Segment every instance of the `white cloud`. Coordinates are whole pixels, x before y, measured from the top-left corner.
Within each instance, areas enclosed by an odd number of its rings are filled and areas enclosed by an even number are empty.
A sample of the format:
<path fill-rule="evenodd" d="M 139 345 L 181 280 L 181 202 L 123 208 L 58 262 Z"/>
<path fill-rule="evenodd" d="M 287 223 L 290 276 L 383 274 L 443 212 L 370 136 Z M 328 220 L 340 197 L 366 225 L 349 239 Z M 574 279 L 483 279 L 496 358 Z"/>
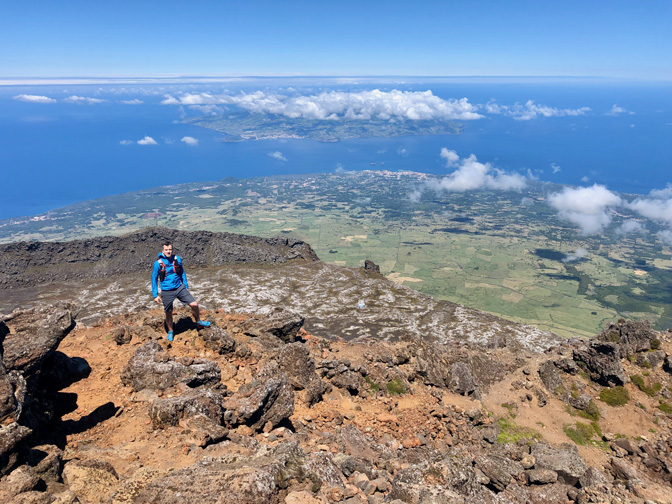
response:
<path fill-rule="evenodd" d="M 552 173 L 555 174 L 561 171 L 561 167 L 555 163 L 551 163 L 551 165 Z"/>
<path fill-rule="evenodd" d="M 87 97 L 82 97 L 74 95 L 71 96 L 62 100 L 69 103 L 82 104 L 97 104 L 106 102 L 107 100 L 95 98 Z"/>
<path fill-rule="evenodd" d="M 442 179 L 427 183 L 430 189 L 438 191 L 442 190 L 456 192 L 461 192 L 480 189 L 511 190 L 522 190 L 526 184 L 526 178 L 518 173 L 508 173 L 493 167 L 490 163 L 482 163 L 477 160 L 476 156 L 472 154 L 467 158 L 460 159 L 455 152 L 442 148 L 441 157 L 447 160 L 448 166 L 457 166 L 456 170 Z"/>
<path fill-rule="evenodd" d="M 650 196 L 654 198 L 662 199 L 667 198 L 672 198 L 672 183 L 668 183 L 664 189 L 659 189 L 661 190 L 655 189 L 651 191 L 650 192 Z"/>
<path fill-rule="evenodd" d="M 35 95 L 19 94 L 21 95 L 14 96 L 13 99 L 26 102 L 35 103 L 43 103 L 41 104 L 50 103 L 55 103 L 57 100 L 50 98 L 46 96 Z"/>
<path fill-rule="evenodd" d="M 610 116 L 617 116 L 623 114 L 635 115 L 634 114 L 634 112 L 631 112 L 622 107 L 621 107 L 616 104 L 614 104 L 610 110 L 611 111 L 606 112 L 605 115 Z"/>
<path fill-rule="evenodd" d="M 642 232 L 645 228 L 639 221 L 633 220 L 629 220 L 624 222 L 616 229 L 616 233 L 621 236 L 638 233 Z"/>
<path fill-rule="evenodd" d="M 454 166 L 459 162 L 460 158 L 458 154 L 454 150 L 450 150 L 444 147 L 440 152 L 440 157 L 446 160 L 446 166 L 449 167 Z"/>
<path fill-rule="evenodd" d="M 270 152 L 269 151 L 268 156 L 280 161 L 285 162 L 287 161 L 287 158 L 279 151 L 273 151 L 275 152 Z"/>
<path fill-rule="evenodd" d="M 536 105 L 533 100 L 529 100 L 523 104 L 517 102 L 513 105 L 500 105 L 492 100 L 481 107 L 488 113 L 493 114 L 503 114 L 512 117 L 516 120 L 529 120 L 537 118 L 538 116 L 549 117 L 577 116 L 584 115 L 591 110 L 589 107 L 582 107 L 575 109 L 560 109 L 544 105 Z"/>
<path fill-rule="evenodd" d="M 657 236 L 666 244 L 672 246 L 672 230 L 663 230 L 659 232 L 658 231 Z"/>
<path fill-rule="evenodd" d="M 129 140 L 121 140 L 120 143 L 122 145 L 130 145 L 134 143 L 133 141 Z"/>
<path fill-rule="evenodd" d="M 445 100 L 434 95 L 431 91 L 417 92 L 393 90 L 388 92 L 377 90 L 356 92 L 333 91 L 307 96 L 288 96 L 260 91 L 247 94 L 243 93 L 235 96 L 206 93 L 186 93 L 178 97 L 167 95 L 161 103 L 169 105 L 235 105 L 252 112 L 284 115 L 291 118 L 301 118 L 323 120 L 357 119 L 364 120 L 376 119 L 383 120 L 403 119 L 410 120 L 468 120 L 479 119 L 484 116 L 477 113 L 477 107 L 469 103 L 467 98 Z"/>
<path fill-rule="evenodd" d="M 622 204 L 620 197 L 610 191 L 603 186 L 596 184 L 590 187 L 580 188 L 565 188 L 560 192 L 550 194 L 547 199 L 550 205 L 557 210 L 560 217 L 579 226 L 583 234 L 592 234 L 601 232 L 612 220 L 610 208 Z"/>
<path fill-rule="evenodd" d="M 128 100 L 124 100 L 120 101 L 120 103 L 130 105 L 137 105 L 145 103 L 143 101 L 136 98 L 137 99 Z"/>
<path fill-rule="evenodd" d="M 590 181 L 590 177 L 586 176 L 584 176 L 579 180 L 584 183 L 588 183 Z"/>
<path fill-rule="evenodd" d="M 199 140 L 193 137 L 189 136 L 186 136 L 181 139 L 181 142 L 191 146 L 195 146 L 198 145 Z"/>
<path fill-rule="evenodd" d="M 157 145 L 157 143 L 153 138 L 149 136 L 146 136 L 142 139 L 137 141 L 137 144 L 142 145 Z"/>
<path fill-rule="evenodd" d="M 561 261 L 565 263 L 574 262 L 584 258 L 588 255 L 588 251 L 584 248 L 582 247 L 578 247 L 574 253 L 566 255 L 566 257 Z"/>
<path fill-rule="evenodd" d="M 403 148 L 398 148 L 396 152 L 397 152 L 398 155 L 403 156 L 407 156 L 408 154 L 408 153 L 407 149 Z"/>
<path fill-rule="evenodd" d="M 657 190 L 651 191 L 650 198 L 638 198 L 627 204 L 627 207 L 645 217 L 657 221 L 672 225 L 672 186 L 668 185 L 664 190 Z"/>

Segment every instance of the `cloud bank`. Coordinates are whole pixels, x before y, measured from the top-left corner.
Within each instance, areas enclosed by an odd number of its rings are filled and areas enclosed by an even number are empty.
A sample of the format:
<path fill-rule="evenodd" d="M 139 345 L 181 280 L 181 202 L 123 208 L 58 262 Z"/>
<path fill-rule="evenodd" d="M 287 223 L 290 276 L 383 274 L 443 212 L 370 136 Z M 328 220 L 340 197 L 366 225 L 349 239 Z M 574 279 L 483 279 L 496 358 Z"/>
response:
<path fill-rule="evenodd" d="M 191 146 L 195 146 L 198 145 L 199 140 L 193 137 L 189 136 L 186 136 L 181 139 L 181 142 Z"/>
<path fill-rule="evenodd" d="M 354 92 L 333 91 L 307 96 L 289 96 L 259 91 L 247 94 L 243 93 L 235 96 L 204 93 L 186 93 L 178 97 L 167 95 L 161 103 L 168 105 L 234 105 L 252 112 L 277 114 L 293 118 L 301 118 L 323 120 L 357 119 L 362 120 L 472 120 L 484 117 L 477 112 L 478 107 L 469 103 L 468 98 L 445 100 L 434 95 L 431 91 L 417 92 L 393 90 L 388 92 L 377 90 Z"/>
<path fill-rule="evenodd" d="M 517 102 L 511 106 L 498 104 L 493 100 L 482 106 L 486 112 L 492 114 L 502 114 L 507 115 L 517 120 L 529 120 L 537 118 L 538 116 L 549 117 L 578 116 L 584 115 L 591 110 L 588 106 L 575 109 L 560 109 L 548 106 L 535 104 L 533 100 L 529 100 L 523 104 Z"/>
<path fill-rule="evenodd" d="M 620 205 L 622 202 L 619 196 L 600 185 L 596 184 L 590 187 L 580 188 L 565 188 L 559 192 L 550 194 L 547 199 L 549 204 L 558 211 L 560 217 L 577 225 L 581 228 L 582 234 L 592 234 L 599 233 L 612 221 L 611 208 Z"/>
<path fill-rule="evenodd" d="M 13 99 L 26 102 L 35 103 L 53 103 L 57 102 L 57 100 L 50 98 L 46 96 L 35 95 L 19 94 L 21 95 L 14 96 Z"/>

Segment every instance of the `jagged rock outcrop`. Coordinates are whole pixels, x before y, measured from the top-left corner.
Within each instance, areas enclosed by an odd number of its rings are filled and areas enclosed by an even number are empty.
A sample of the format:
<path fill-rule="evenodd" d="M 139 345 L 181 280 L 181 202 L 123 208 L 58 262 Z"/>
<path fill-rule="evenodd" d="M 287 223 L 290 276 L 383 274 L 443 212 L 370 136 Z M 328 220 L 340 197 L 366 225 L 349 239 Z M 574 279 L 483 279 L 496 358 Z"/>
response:
<path fill-rule="evenodd" d="M 587 347 L 581 348 L 574 350 L 573 357 L 576 362 L 584 366 L 591 376 L 594 381 L 607 385 L 621 385 L 625 384 L 627 380 L 624 369 L 620 361 L 621 357 L 621 349 L 619 343 L 608 342 L 604 342 L 597 340 L 592 340 Z"/>
<path fill-rule="evenodd" d="M 43 283 L 102 278 L 148 270 L 161 248 L 161 242 L 171 240 L 175 246 L 176 253 L 185 258 L 185 267 L 202 267 L 244 262 L 261 263 L 281 263 L 289 261 L 318 261 L 317 255 L 306 242 L 289 238 L 264 238 L 228 233 L 216 233 L 205 231 L 184 231 L 160 227 L 153 227 L 118 237 L 102 237 L 64 242 L 22 242 L 0 245 L 0 290 Z"/>
<path fill-rule="evenodd" d="M 574 487 L 589 468 L 578 455 L 578 451 L 575 445 L 566 445 L 561 448 L 556 448 L 544 443 L 536 443 L 531 450 L 531 454 L 535 460 L 535 468 L 542 469 L 547 469 L 556 472 L 559 480 Z"/>
<path fill-rule="evenodd" d="M 605 330 L 594 338 L 594 340 L 611 343 L 619 343 L 620 358 L 627 358 L 634 354 L 651 350 L 652 341 L 657 340 L 657 332 L 652 329 L 648 321 L 634 322 L 636 321 L 626 321 L 621 319 L 616 324 L 609 324 Z"/>
<path fill-rule="evenodd" d="M 294 411 L 294 393 L 287 377 L 283 372 L 278 375 L 271 377 L 261 377 L 243 385 L 231 396 L 224 399 L 222 405 L 225 410 L 224 415 L 225 424 L 229 426 L 246 425 L 255 431 L 262 430 L 268 423 L 274 428 L 288 419 Z"/>
<path fill-rule="evenodd" d="M 182 394 L 175 397 L 154 400 L 149 407 L 149 415 L 155 428 L 163 428 L 177 425 L 181 419 L 202 415 L 217 425 L 221 425 L 223 412 L 222 405 L 223 396 L 213 390 L 202 387 L 201 388 L 189 390 Z"/>
<path fill-rule="evenodd" d="M 298 332 L 305 323 L 305 317 L 287 310 L 281 309 L 277 309 L 266 315 L 253 317 L 249 319 L 242 325 L 242 329 L 245 334 L 256 337 L 269 336 L 275 337 L 285 343 L 292 342 L 296 340 Z"/>
<path fill-rule="evenodd" d="M 263 369 L 260 374 L 268 376 L 275 376 L 279 372 L 286 374 L 294 390 L 299 391 L 299 394 L 303 401 L 310 405 L 314 404 L 321 400 L 326 387 L 316 372 L 315 363 L 310 354 L 309 348 L 304 343 L 296 342 L 281 347 L 276 353 L 271 356 L 268 367 Z"/>
<path fill-rule="evenodd" d="M 125 367 L 121 376 L 122 382 L 138 391 L 145 389 L 165 389 L 182 382 L 190 387 L 197 387 L 203 385 L 213 385 L 220 382 L 221 376 L 221 370 L 215 362 L 204 359 L 189 359 L 185 362 L 179 362 L 171 358 L 168 352 L 164 350 L 158 342 L 150 341 L 139 348 Z"/>

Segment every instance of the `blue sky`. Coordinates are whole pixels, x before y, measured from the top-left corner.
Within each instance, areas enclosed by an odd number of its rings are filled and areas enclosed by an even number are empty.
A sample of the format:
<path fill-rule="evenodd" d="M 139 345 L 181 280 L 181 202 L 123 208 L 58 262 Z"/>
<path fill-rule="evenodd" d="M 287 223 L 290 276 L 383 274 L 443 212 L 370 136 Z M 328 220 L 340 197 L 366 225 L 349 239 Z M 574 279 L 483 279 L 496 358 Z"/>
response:
<path fill-rule="evenodd" d="M 347 1 L 330 2 L 304 1 L 121 1 L 109 2 L 53 0 L 12 2 L 0 1 L 0 77 L 234 75 L 472 75 L 596 76 L 672 80 L 670 20 L 672 16 L 672 2 L 665 0 L 634 1 L 608 0 L 548 2 L 539 0 L 487 1 Z"/>

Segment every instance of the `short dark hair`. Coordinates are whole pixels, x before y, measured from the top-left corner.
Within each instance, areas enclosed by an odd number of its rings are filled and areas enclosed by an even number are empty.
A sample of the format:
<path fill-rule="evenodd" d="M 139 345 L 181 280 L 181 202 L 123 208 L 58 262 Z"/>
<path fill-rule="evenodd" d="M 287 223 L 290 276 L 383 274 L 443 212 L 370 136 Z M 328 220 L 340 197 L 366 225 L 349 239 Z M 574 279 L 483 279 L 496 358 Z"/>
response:
<path fill-rule="evenodd" d="M 168 240 L 166 240 L 165 242 L 164 240 L 163 247 L 169 246 L 172 246 L 172 242 Z"/>

